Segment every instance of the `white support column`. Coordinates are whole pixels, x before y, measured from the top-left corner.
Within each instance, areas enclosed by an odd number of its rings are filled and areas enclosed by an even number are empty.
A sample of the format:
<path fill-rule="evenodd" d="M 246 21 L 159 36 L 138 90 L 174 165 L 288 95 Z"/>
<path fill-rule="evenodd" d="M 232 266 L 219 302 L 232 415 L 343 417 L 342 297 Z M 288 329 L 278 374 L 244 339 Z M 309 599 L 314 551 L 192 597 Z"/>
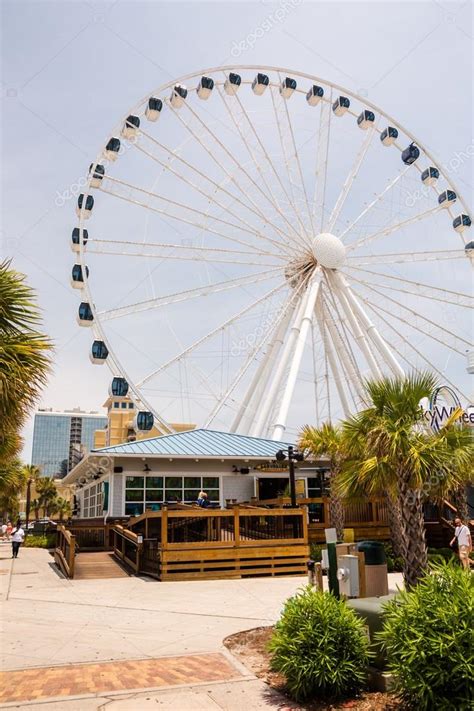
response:
<path fill-rule="evenodd" d="M 287 417 L 297 378 L 306 342 L 308 331 L 312 322 L 316 301 L 318 294 L 322 275 L 319 268 L 314 274 L 308 287 L 308 294 L 304 310 L 289 372 L 282 399 L 274 426 L 272 436 L 272 440 L 280 440 L 286 428 Z"/>
<path fill-rule="evenodd" d="M 283 319 L 280 325 L 277 329 L 259 365 L 230 429 L 230 432 L 237 432 L 238 429 L 241 434 L 248 432 L 254 416 L 253 403 L 259 403 L 269 380 L 273 369 L 275 360 L 284 342 L 284 338 L 292 316 L 295 310 L 296 302 L 288 311 L 287 315 Z"/>
<path fill-rule="evenodd" d="M 367 335 L 372 341 L 393 372 L 396 376 L 405 377 L 405 373 L 402 367 L 379 333 L 377 329 L 370 319 L 350 288 L 343 275 L 338 275 L 345 287 L 345 293 L 350 304 L 353 310 L 358 317 L 363 326 L 366 331 Z"/>
<path fill-rule="evenodd" d="M 331 342 L 328 337 L 325 322 L 323 299 L 318 299 L 315 310 L 317 320 L 323 341 L 325 352 L 326 352 L 329 364 L 338 393 L 339 397 L 345 417 L 348 418 L 351 414 L 348 402 L 340 375 L 340 372 L 337 366 L 335 357 Z"/>
<path fill-rule="evenodd" d="M 332 272 L 328 270 L 327 276 L 333 291 L 340 303 L 352 329 L 354 337 L 358 345 L 366 360 L 374 378 L 379 380 L 383 375 L 376 360 L 371 350 L 366 336 L 363 332 L 355 315 L 348 298 L 347 293 L 347 286 L 338 272 L 334 271 Z"/>
<path fill-rule="evenodd" d="M 293 350 L 295 342 L 300 330 L 302 316 L 308 296 L 308 288 L 301 296 L 296 308 L 296 312 L 292 326 L 289 332 L 282 352 L 279 360 L 276 365 L 270 385 L 261 404 L 259 412 L 250 434 L 257 437 L 261 436 L 274 403 L 289 359 Z"/>

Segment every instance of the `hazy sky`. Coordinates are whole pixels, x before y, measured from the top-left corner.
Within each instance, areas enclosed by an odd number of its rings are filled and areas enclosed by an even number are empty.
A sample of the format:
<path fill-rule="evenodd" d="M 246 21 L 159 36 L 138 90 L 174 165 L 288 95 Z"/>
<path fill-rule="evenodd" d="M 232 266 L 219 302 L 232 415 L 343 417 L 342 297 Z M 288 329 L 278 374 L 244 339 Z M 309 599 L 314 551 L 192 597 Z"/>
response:
<path fill-rule="evenodd" d="M 45 328 L 56 343 L 55 368 L 40 405 L 61 409 L 77 406 L 96 411 L 105 399 L 110 376 L 106 368 L 93 368 L 88 361 L 91 332 L 76 325 L 77 295 L 68 285 L 72 258 L 69 242 L 75 206 L 65 193 L 81 176 L 121 116 L 156 86 L 193 70 L 232 63 L 288 66 L 326 78 L 367 97 L 418 135 L 443 165 L 455 166 L 456 180 L 468 203 L 472 204 L 472 149 L 472 57 L 473 47 L 472 2 L 265 2 L 124 2 L 2 0 L 2 253 L 14 258 L 14 266 L 27 274 L 30 284 L 35 287 L 44 314 Z M 285 8 L 285 17 L 268 31 L 255 31 L 280 7 Z M 26 457 L 30 456 L 31 422 L 26 431 Z"/>

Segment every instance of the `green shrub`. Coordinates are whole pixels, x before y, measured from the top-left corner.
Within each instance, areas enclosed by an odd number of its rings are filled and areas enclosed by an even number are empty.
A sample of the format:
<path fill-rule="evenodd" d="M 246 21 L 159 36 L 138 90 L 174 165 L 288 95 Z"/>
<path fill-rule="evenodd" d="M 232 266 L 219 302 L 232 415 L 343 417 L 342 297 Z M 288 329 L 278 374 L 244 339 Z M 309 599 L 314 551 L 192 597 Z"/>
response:
<path fill-rule="evenodd" d="M 389 573 L 394 572 L 403 572 L 403 560 L 400 556 L 396 556 L 391 543 L 389 542 L 384 542 L 384 548 L 386 556 L 387 562 L 387 569 Z"/>
<path fill-rule="evenodd" d="M 369 642 L 363 622 L 344 602 L 327 593 L 320 592 L 308 586 L 287 601 L 270 643 L 271 667 L 285 676 L 289 693 L 298 701 L 320 696 L 340 696 L 357 690 L 365 685 L 369 652 Z"/>
<path fill-rule="evenodd" d="M 311 543 L 310 546 L 310 559 L 316 562 L 321 562 L 322 558 L 322 554 L 323 546 L 315 543 Z"/>
<path fill-rule="evenodd" d="M 23 546 L 30 548 L 54 548 L 56 544 L 56 538 L 55 534 L 38 535 L 32 534 L 28 534 L 25 538 Z"/>
<path fill-rule="evenodd" d="M 437 710 L 466 711 L 474 707 L 474 578 L 456 563 L 435 565 L 412 591 L 401 593 L 384 607 L 384 629 L 377 636 L 381 641 L 387 655 L 389 670 L 394 674 L 396 689 L 407 706 L 416 707 L 420 710 Z"/>

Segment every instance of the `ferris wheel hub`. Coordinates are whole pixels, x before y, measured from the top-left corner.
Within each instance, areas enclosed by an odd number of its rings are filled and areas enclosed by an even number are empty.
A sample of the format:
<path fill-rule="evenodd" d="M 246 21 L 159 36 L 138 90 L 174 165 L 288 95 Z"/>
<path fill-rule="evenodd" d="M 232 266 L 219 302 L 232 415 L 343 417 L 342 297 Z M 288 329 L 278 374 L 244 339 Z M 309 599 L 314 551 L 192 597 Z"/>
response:
<path fill-rule="evenodd" d="M 323 232 L 314 237 L 312 243 L 313 254 L 318 264 L 325 268 L 334 269 L 340 268 L 345 261 L 346 249 L 341 240 L 331 233 Z"/>

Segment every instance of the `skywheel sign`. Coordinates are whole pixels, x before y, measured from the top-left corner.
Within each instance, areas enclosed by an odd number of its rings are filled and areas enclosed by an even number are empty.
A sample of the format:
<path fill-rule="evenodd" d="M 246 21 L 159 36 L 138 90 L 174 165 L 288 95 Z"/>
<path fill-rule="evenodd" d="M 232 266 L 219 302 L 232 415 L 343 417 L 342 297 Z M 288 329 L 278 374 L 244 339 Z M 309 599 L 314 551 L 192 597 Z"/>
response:
<path fill-rule="evenodd" d="M 444 385 L 435 389 L 429 398 L 424 398 L 420 404 L 423 419 L 433 431 L 438 432 L 452 415 L 457 411 L 461 410 L 457 420 L 460 424 L 462 424 L 474 427 L 474 405 L 469 405 L 464 409 L 455 391 L 448 386 Z"/>

